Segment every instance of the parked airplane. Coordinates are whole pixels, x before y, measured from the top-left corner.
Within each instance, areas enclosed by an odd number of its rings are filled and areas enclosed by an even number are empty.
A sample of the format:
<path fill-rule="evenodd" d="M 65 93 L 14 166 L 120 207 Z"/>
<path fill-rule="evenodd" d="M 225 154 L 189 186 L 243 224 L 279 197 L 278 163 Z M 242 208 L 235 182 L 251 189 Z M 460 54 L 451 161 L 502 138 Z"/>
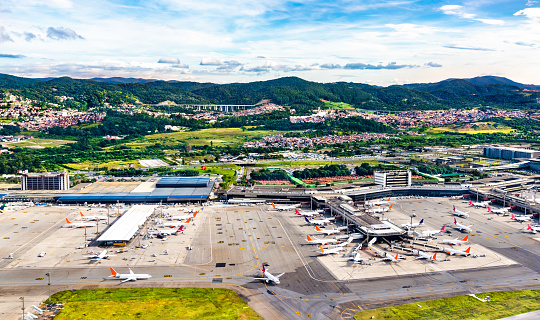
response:
<path fill-rule="evenodd" d="M 141 279 L 148 279 L 152 277 L 150 274 L 134 274 L 130 267 L 129 270 L 130 274 L 120 274 L 115 271 L 111 266 L 110 269 L 112 275 L 108 277 L 114 277 L 114 278 L 122 280 L 121 283 L 123 283 L 129 281 L 135 281 Z"/>
<path fill-rule="evenodd" d="M 458 222 L 457 221 L 455 217 L 454 220 L 455 227 L 461 231 L 473 232 L 472 231 L 472 229 L 470 227 L 473 225 L 466 226 Z"/>
<path fill-rule="evenodd" d="M 311 238 L 308 234 L 307 236 L 307 242 L 311 244 L 320 244 L 325 245 L 333 243 L 337 243 L 337 240 L 335 239 L 325 239 Z"/>
<path fill-rule="evenodd" d="M 469 201 L 469 205 L 472 206 L 476 207 L 476 208 L 480 207 L 485 208 L 492 202 L 488 201 L 480 202 L 475 202 L 473 203 L 470 199 Z"/>
<path fill-rule="evenodd" d="M 456 239 L 448 239 L 440 241 L 439 244 L 447 244 L 452 245 L 463 244 L 468 242 L 468 235 L 461 240 L 460 241 L 458 236 Z"/>
<path fill-rule="evenodd" d="M 346 250 L 343 247 L 339 246 L 337 246 L 333 248 L 324 250 L 322 246 L 320 246 L 320 250 L 323 255 L 334 254 L 336 254 L 340 252 Z"/>
<path fill-rule="evenodd" d="M 304 217 L 307 224 L 323 225 L 329 223 L 334 220 L 336 219 L 334 218 L 321 219 L 315 220 L 310 220 L 306 217 Z"/>
<path fill-rule="evenodd" d="M 162 230 L 164 229 L 157 230 L 158 232 L 158 234 L 165 235 L 170 235 L 180 233 L 184 231 L 184 225 L 182 225 L 176 230 Z"/>
<path fill-rule="evenodd" d="M 299 207 L 300 205 L 301 204 L 291 205 L 276 206 L 273 202 L 272 205 L 273 208 L 278 210 L 279 211 L 286 211 L 294 209 Z"/>
<path fill-rule="evenodd" d="M 433 261 L 437 260 L 436 259 L 437 252 L 432 255 L 428 254 L 425 252 L 419 250 L 418 253 L 418 257 L 415 258 L 418 259 L 425 259 Z"/>
<path fill-rule="evenodd" d="M 336 245 L 336 247 L 344 247 L 351 243 L 353 241 L 354 237 L 352 237 L 352 236 L 348 238 L 347 241 L 341 243 Z"/>
<path fill-rule="evenodd" d="M 494 210 L 489 206 L 486 208 L 488 209 L 488 213 L 492 213 L 499 214 L 507 215 L 509 210 L 506 208 L 502 208 Z"/>
<path fill-rule="evenodd" d="M 75 228 L 81 228 L 92 227 L 96 225 L 94 223 L 76 222 L 72 222 L 66 217 L 65 219 L 68 227 Z"/>
<path fill-rule="evenodd" d="M 517 216 L 517 217 L 512 214 L 511 215 L 511 220 L 513 220 L 517 221 L 521 223 L 526 221 L 530 221 L 531 219 L 531 217 L 529 216 Z"/>
<path fill-rule="evenodd" d="M 470 251 L 471 247 L 469 247 L 465 250 L 458 250 L 450 248 L 443 248 L 443 251 L 450 255 L 461 255 L 466 256 L 470 255 Z"/>
<path fill-rule="evenodd" d="M 423 224 L 424 220 L 425 219 L 421 219 L 418 223 L 409 223 L 401 224 L 400 227 L 406 229 L 416 228 Z"/>
<path fill-rule="evenodd" d="M 367 204 L 367 205 L 371 207 L 372 206 L 376 206 L 374 205 L 380 206 L 378 205 L 388 204 L 390 201 L 391 197 L 387 197 L 389 198 L 386 200 L 383 199 L 383 200 L 368 201 Z"/>
<path fill-rule="evenodd" d="M 164 228 L 165 227 L 169 227 L 174 228 L 178 227 L 191 223 L 191 218 L 189 218 L 184 222 L 171 222 L 163 223 Z"/>
<path fill-rule="evenodd" d="M 386 252 L 385 251 L 384 256 L 380 261 L 387 261 L 394 262 L 398 262 L 400 261 L 399 256 L 399 254 L 397 254 L 394 256 Z"/>
<path fill-rule="evenodd" d="M 389 204 L 391 205 L 387 208 L 377 207 L 378 208 L 368 209 L 365 211 L 368 213 L 381 213 L 390 211 L 392 208 L 393 204 Z"/>
<path fill-rule="evenodd" d="M 467 218 L 469 217 L 468 212 L 463 212 L 455 208 L 455 206 L 453 206 L 453 214 L 460 217 Z"/>
<path fill-rule="evenodd" d="M 263 280 L 267 282 L 268 283 L 271 281 L 275 283 L 276 284 L 280 284 L 280 280 L 278 279 L 285 273 L 282 273 L 276 276 L 272 275 L 270 272 L 265 269 L 264 265 L 263 264 L 262 273 L 264 277 L 265 278 L 253 278 L 256 280 Z"/>
<path fill-rule="evenodd" d="M 99 252 L 100 253 L 85 256 L 85 257 L 94 261 L 98 261 L 104 259 L 106 259 L 111 256 L 117 256 L 108 254 L 108 250 L 103 250 Z M 93 251 L 92 252 L 93 254 Z"/>
<path fill-rule="evenodd" d="M 349 260 L 353 261 L 353 263 L 367 264 L 371 264 L 367 261 L 373 260 L 369 258 L 363 258 L 357 251 L 354 256 L 349 258 Z"/>
<path fill-rule="evenodd" d="M 431 237 L 437 234 L 441 234 L 445 231 L 445 227 L 443 224 L 443 227 L 439 230 L 427 230 L 418 232 L 416 231 L 414 232 L 416 236 L 421 237 Z"/>
<path fill-rule="evenodd" d="M 178 216 L 174 216 L 170 217 L 170 220 L 184 220 L 192 218 L 195 218 L 199 211 L 196 211 L 196 212 L 184 215 Z"/>
<path fill-rule="evenodd" d="M 326 235 L 331 235 L 336 234 L 341 232 L 340 230 L 336 229 L 322 229 L 317 225 L 314 227 L 316 228 L 316 232 L 325 234 Z"/>
<path fill-rule="evenodd" d="M 530 226 L 530 224 L 527 224 L 527 226 L 526 230 L 531 231 L 531 233 L 533 233 L 540 232 L 540 226 Z"/>
<path fill-rule="evenodd" d="M 83 220 L 88 221 L 106 220 L 109 219 L 105 216 L 87 216 L 80 212 L 80 215 Z"/>
<path fill-rule="evenodd" d="M 305 216 L 310 217 L 317 215 L 319 215 L 322 213 L 315 211 L 298 211 L 298 209 L 295 209 L 295 215 Z"/>

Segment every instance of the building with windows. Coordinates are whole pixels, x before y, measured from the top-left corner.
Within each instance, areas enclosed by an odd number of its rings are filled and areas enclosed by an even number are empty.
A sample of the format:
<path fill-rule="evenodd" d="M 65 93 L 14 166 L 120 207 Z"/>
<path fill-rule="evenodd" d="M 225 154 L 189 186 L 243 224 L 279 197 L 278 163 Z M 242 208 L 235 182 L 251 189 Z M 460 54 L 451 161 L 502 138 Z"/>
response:
<path fill-rule="evenodd" d="M 518 158 L 533 159 L 540 157 L 540 151 L 535 150 L 531 149 L 517 148 L 506 147 L 496 146 L 485 146 L 483 152 L 483 156 L 491 158 L 497 158 L 511 160 Z"/>
<path fill-rule="evenodd" d="M 385 187 L 389 187 L 400 186 L 400 187 L 407 186 L 411 186 L 412 182 L 412 176 L 411 171 L 405 170 L 393 170 L 389 171 L 374 171 L 374 183 L 381 186 Z"/>
<path fill-rule="evenodd" d="M 69 190 L 69 173 L 51 174 L 30 174 L 24 173 L 21 178 L 21 190 Z"/>

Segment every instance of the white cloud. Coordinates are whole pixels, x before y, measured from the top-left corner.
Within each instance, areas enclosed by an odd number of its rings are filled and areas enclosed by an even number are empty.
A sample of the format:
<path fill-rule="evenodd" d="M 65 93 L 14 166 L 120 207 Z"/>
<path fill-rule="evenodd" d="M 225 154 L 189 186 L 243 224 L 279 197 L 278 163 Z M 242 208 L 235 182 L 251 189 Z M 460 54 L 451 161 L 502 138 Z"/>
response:
<path fill-rule="evenodd" d="M 2 26 L 0 26 L 0 43 L 11 41 L 13 41 L 9 34 L 7 33 L 6 29 Z"/>
<path fill-rule="evenodd" d="M 487 24 L 492 25 L 504 25 L 505 21 L 497 19 L 478 18 L 476 13 L 470 13 L 466 10 L 464 6 L 458 5 L 445 5 L 439 8 L 444 14 L 457 16 L 465 19 L 477 21 Z"/>
<path fill-rule="evenodd" d="M 514 13 L 514 16 L 524 16 L 530 19 L 531 19 L 535 20 L 540 18 L 540 8 L 527 8 Z"/>

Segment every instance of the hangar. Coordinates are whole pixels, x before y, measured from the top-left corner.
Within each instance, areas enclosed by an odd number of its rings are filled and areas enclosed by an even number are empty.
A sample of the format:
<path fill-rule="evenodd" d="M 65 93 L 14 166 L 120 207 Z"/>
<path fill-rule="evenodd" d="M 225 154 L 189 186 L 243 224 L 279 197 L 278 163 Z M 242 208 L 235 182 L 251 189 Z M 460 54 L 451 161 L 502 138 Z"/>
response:
<path fill-rule="evenodd" d="M 151 216 L 157 206 L 155 205 L 136 205 L 131 208 L 119 218 L 104 232 L 101 235 L 96 241 L 102 245 L 125 244 L 131 240 L 135 236 L 142 225 L 144 225 L 149 216 Z"/>

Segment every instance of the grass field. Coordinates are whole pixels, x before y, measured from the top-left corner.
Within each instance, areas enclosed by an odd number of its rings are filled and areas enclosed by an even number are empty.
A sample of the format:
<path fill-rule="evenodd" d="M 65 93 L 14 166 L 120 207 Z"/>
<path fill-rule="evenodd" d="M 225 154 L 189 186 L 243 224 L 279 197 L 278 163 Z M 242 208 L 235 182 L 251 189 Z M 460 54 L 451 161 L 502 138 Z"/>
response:
<path fill-rule="evenodd" d="M 4 143 L 7 145 L 14 148 L 16 147 L 20 148 L 24 147 L 31 148 L 40 148 L 55 147 L 63 145 L 70 143 L 75 143 L 76 141 L 67 140 L 47 139 L 37 138 L 33 138 L 20 142 Z"/>
<path fill-rule="evenodd" d="M 91 170 L 94 168 L 98 168 L 103 169 L 101 168 L 116 169 L 128 169 L 130 164 L 133 164 L 133 168 L 144 168 L 139 164 L 138 160 L 115 160 L 117 161 L 99 162 L 86 161 L 78 163 L 70 163 L 65 165 L 76 170 Z"/>
<path fill-rule="evenodd" d="M 364 319 L 380 319 L 397 319 L 401 320 L 414 319 L 424 319 L 428 320 L 433 319 L 458 320 L 467 319 L 483 320 L 504 318 L 522 313 L 540 310 L 540 291 L 536 290 L 528 290 L 524 291 L 511 291 L 495 292 L 483 294 L 476 294 L 480 298 L 490 297 L 492 301 L 484 302 L 469 296 L 463 296 L 433 300 L 390 307 L 362 311 L 355 314 L 355 319 L 359 320 Z"/>
<path fill-rule="evenodd" d="M 426 133 L 442 133 L 446 132 L 463 133 L 471 134 L 490 133 L 508 133 L 516 131 L 515 129 L 505 126 L 500 125 L 496 126 L 494 122 L 479 122 L 477 123 L 470 123 L 458 125 L 457 124 L 453 125 L 438 127 L 434 127 L 426 130 Z"/>
<path fill-rule="evenodd" d="M 128 289 L 110 289 L 70 290 L 57 293 L 52 296 L 52 301 L 66 303 L 64 308 L 54 319 L 59 320 L 75 320 L 82 319 L 103 320 L 108 319 L 123 320 L 142 319 L 146 320 L 189 319 L 262 319 L 234 291 L 226 289 L 168 288 L 132 288 Z"/>
<path fill-rule="evenodd" d="M 204 129 L 196 131 L 182 132 L 163 133 L 148 135 L 139 140 L 127 143 L 125 144 L 132 147 L 143 147 L 157 143 L 167 146 L 182 144 L 186 142 L 193 146 L 206 145 L 223 146 L 229 145 L 234 146 L 238 146 L 242 144 L 246 141 L 255 140 L 268 135 L 282 134 L 285 131 L 270 131 L 264 130 L 244 131 L 240 128 L 213 128 L 211 129 Z"/>
<path fill-rule="evenodd" d="M 334 102 L 325 100 L 321 100 L 325 105 L 325 107 L 333 109 L 353 109 L 355 108 L 351 105 L 343 102 Z"/>

